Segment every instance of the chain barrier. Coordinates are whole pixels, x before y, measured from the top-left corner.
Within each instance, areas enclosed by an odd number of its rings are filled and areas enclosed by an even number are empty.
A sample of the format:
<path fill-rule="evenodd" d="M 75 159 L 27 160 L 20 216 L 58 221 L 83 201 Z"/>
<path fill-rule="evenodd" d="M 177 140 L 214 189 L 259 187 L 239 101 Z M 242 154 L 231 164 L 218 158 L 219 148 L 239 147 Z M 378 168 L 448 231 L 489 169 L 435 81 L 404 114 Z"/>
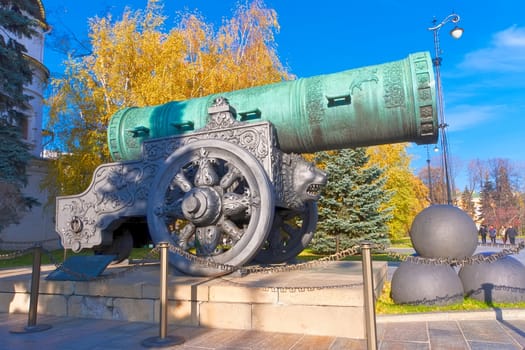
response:
<path fill-rule="evenodd" d="M 334 254 L 315 260 L 302 263 L 294 264 L 271 266 L 263 266 L 259 265 L 255 266 L 245 266 L 239 267 L 220 263 L 213 261 L 213 258 L 202 258 L 189 253 L 181 248 L 169 243 L 169 251 L 179 255 L 192 262 L 200 265 L 225 271 L 234 272 L 238 271 L 241 275 L 261 273 L 269 274 L 279 272 L 288 272 L 292 271 L 305 270 L 333 261 L 337 261 L 349 256 L 357 254 L 360 250 L 360 246 L 355 246 Z"/>
<path fill-rule="evenodd" d="M 32 246 L 29 248 L 23 249 L 8 253 L 2 254 L 0 254 L 0 260 L 9 260 L 17 258 L 28 254 L 32 252 L 34 246 Z"/>
<path fill-rule="evenodd" d="M 328 262 L 341 260 L 348 256 L 355 255 L 360 252 L 360 246 L 355 246 L 347 249 L 335 254 L 311 261 L 296 264 L 272 266 L 251 266 L 239 267 L 215 262 L 209 258 L 204 258 L 196 256 L 170 243 L 168 249 L 172 252 L 180 255 L 194 263 L 224 271 L 234 272 L 238 271 L 242 275 L 262 273 L 266 274 L 305 270 L 320 266 Z M 51 251 L 41 247 L 43 253 L 47 254 L 50 262 L 54 265 L 56 269 L 61 271 L 80 280 L 102 282 L 107 280 L 121 277 L 137 270 L 141 267 L 153 261 L 158 261 L 160 249 L 158 246 L 154 248 L 143 258 L 137 263 L 115 272 L 106 273 L 102 275 L 94 277 L 72 270 L 64 266 L 64 262 L 59 262 Z M 299 292 L 304 292 L 325 289 L 350 288 L 356 288 L 362 286 L 362 282 L 357 283 L 342 284 L 327 286 L 318 286 L 284 287 L 278 286 L 262 287 L 261 289 L 266 291 Z M 32 243 L 29 247 L 9 254 L 0 255 L 0 261 L 5 255 L 5 260 L 16 258 L 32 252 L 34 247 L 41 244 L 43 242 L 13 242 L 11 243 L 24 244 Z M 227 283 L 246 286 L 246 284 L 222 278 Z"/>
<path fill-rule="evenodd" d="M 355 246 L 325 257 L 311 261 L 295 264 L 272 266 L 249 266 L 239 267 L 216 262 L 209 258 L 202 258 L 189 253 L 181 248 L 169 243 L 169 251 L 179 255 L 194 263 L 208 267 L 231 272 L 239 272 L 241 276 L 249 274 L 267 274 L 287 272 L 305 270 L 320 266 L 328 262 L 341 260 L 348 256 L 355 255 L 361 251 L 360 246 Z M 266 291 L 277 292 L 303 292 L 314 291 L 324 289 L 351 288 L 356 288 L 362 286 L 362 282 L 357 283 L 333 285 L 329 286 L 303 286 L 297 287 L 281 286 L 259 287 L 258 288 Z M 222 277 L 221 280 L 233 285 L 247 286 L 247 283 L 238 282 Z"/>
<path fill-rule="evenodd" d="M 493 292 L 494 291 L 501 291 L 524 294 L 522 293 L 525 293 L 525 288 L 507 286 L 503 285 L 495 285 L 491 284 L 485 288 L 482 287 L 467 294 L 472 295 L 480 293 L 483 291 L 485 292 L 489 291 Z"/>
<path fill-rule="evenodd" d="M 350 289 L 364 286 L 362 282 L 355 282 L 357 283 L 339 284 L 334 285 L 314 286 L 301 286 L 297 287 L 283 286 L 271 286 L 265 287 L 257 286 L 256 288 L 266 292 L 281 292 L 290 293 L 305 292 L 309 292 L 328 289 Z M 222 276 L 220 280 L 231 285 L 246 287 L 250 286 L 249 283 L 245 283 L 231 280 L 223 277 Z"/>
<path fill-rule="evenodd" d="M 4 241 L 0 239 L 0 244 L 6 244 L 13 247 L 22 246 L 22 247 L 12 252 L 0 254 L 0 260 L 9 260 L 17 258 L 28 254 L 32 252 L 34 247 L 41 246 L 45 243 L 50 242 L 56 242 L 56 239 L 51 239 L 39 241 L 18 241 L 14 242 L 8 241 Z"/>
<path fill-rule="evenodd" d="M 447 265 L 461 267 L 465 265 L 469 265 L 489 262 L 494 262 L 509 255 L 518 254 L 525 248 L 525 242 L 523 241 L 511 248 L 505 248 L 499 252 L 486 255 L 482 254 L 478 254 L 468 257 L 462 259 L 441 257 L 439 258 L 427 258 L 394 252 L 385 252 L 390 257 L 399 260 L 418 264 Z M 383 246 L 382 250 L 386 250 Z"/>
<path fill-rule="evenodd" d="M 5 244 L 12 246 L 22 245 L 23 246 L 29 246 L 33 247 L 36 245 L 42 245 L 45 243 L 56 242 L 59 240 L 57 239 L 49 239 L 38 241 L 4 241 L 0 238 L 0 245 Z"/>
<path fill-rule="evenodd" d="M 69 269 L 64 266 L 64 262 L 59 262 L 50 250 L 48 250 L 43 247 L 43 243 L 56 242 L 56 239 L 48 239 L 50 240 L 34 241 L 14 241 L 12 242 L 0 241 L 0 243 L 8 244 L 11 246 L 25 246 L 24 248 L 11 252 L 3 254 L 0 254 L 0 260 L 9 260 L 33 253 L 35 247 L 39 246 L 42 250 L 43 253 L 47 254 L 49 260 L 55 267 L 57 269 L 71 276 L 78 278 L 79 280 L 92 281 L 102 281 L 121 277 L 136 270 L 152 261 L 158 261 L 159 253 L 159 248 L 157 247 L 153 248 L 144 258 L 130 266 L 115 272 L 106 273 L 106 274 L 95 277 L 91 276 Z"/>
<path fill-rule="evenodd" d="M 478 246 L 481 247 L 486 247 L 503 248 L 511 248 L 515 246 L 517 244 L 503 243 L 478 243 Z"/>
<path fill-rule="evenodd" d="M 435 306 L 444 305 L 448 305 L 451 303 L 458 302 L 463 300 L 464 296 L 470 297 L 484 293 L 487 295 L 487 293 L 493 294 L 496 291 L 501 291 L 514 293 L 519 294 L 525 293 L 525 288 L 514 287 L 501 285 L 495 285 L 491 284 L 485 288 L 483 287 L 475 290 L 467 291 L 463 294 L 448 295 L 440 297 L 439 296 L 432 299 L 425 298 L 399 304 L 416 305 Z"/>
<path fill-rule="evenodd" d="M 435 306 L 444 305 L 448 305 L 452 303 L 462 301 L 464 297 L 463 293 L 453 295 L 439 296 L 435 298 L 431 299 L 425 298 L 412 301 L 405 303 L 400 303 L 398 304 L 414 305 Z"/>
<path fill-rule="evenodd" d="M 54 264 L 57 270 L 59 270 L 69 275 L 74 276 L 81 280 L 86 281 L 95 281 L 100 282 L 112 279 L 121 277 L 137 270 L 141 267 L 147 265 L 152 260 L 159 255 L 160 248 L 154 247 L 142 260 L 142 262 L 139 262 L 123 269 L 115 272 L 111 272 L 101 275 L 93 277 L 70 269 L 64 266 L 64 262 L 58 262 L 50 250 L 42 249 L 48 256 L 52 264 Z"/>
<path fill-rule="evenodd" d="M 317 259 L 295 264 L 282 264 L 271 266 L 260 265 L 244 266 L 239 267 L 215 262 L 212 257 L 205 258 L 194 255 L 169 242 L 169 251 L 181 256 L 193 263 L 231 273 L 237 272 L 242 276 L 249 274 L 268 274 L 307 270 L 324 265 L 329 262 L 339 261 L 349 256 L 360 254 L 361 247 L 357 245 L 328 256 Z M 384 253 L 393 259 L 419 264 L 426 264 L 439 265 L 443 264 L 460 267 L 466 265 L 479 263 L 494 262 L 509 255 L 518 254 L 525 248 L 525 242 L 523 241 L 514 246 L 503 244 L 496 245 L 492 244 L 486 246 L 495 246 L 503 248 L 500 252 L 487 255 L 479 254 L 461 259 L 441 258 L 427 258 L 390 251 L 382 244 L 374 244 L 372 248 L 377 252 Z M 95 277 L 89 276 L 72 270 L 65 267 L 63 262 L 59 262 L 49 250 L 42 248 L 43 252 L 47 254 L 51 262 L 58 269 L 81 280 L 102 281 L 121 277 L 135 271 L 153 261 L 158 261 L 160 249 L 156 246 L 143 258 L 129 267 Z M 314 291 L 323 289 L 352 288 L 361 287 L 363 282 L 323 286 L 306 286 L 298 287 L 278 286 L 260 287 L 260 289 L 267 291 L 300 292 Z M 10 244 L 26 245 L 32 244 L 28 247 L 6 254 L 0 254 L 0 260 L 7 260 L 19 257 L 30 253 L 35 246 L 52 240 L 33 242 L 6 242 Z M 246 286 L 246 284 L 221 277 L 227 283 Z"/>

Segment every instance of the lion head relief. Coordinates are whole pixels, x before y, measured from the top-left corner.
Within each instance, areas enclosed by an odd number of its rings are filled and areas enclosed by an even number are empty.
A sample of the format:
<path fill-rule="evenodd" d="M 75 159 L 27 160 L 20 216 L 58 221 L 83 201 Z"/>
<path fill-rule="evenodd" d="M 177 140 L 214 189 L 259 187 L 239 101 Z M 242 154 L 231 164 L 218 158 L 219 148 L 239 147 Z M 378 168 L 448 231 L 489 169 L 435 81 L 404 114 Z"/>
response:
<path fill-rule="evenodd" d="M 321 190 L 326 185 L 327 179 L 326 173 L 316 168 L 313 164 L 308 162 L 301 156 L 297 154 L 289 154 L 283 153 L 282 161 L 282 165 L 284 196 L 285 203 L 289 208 L 296 209 L 302 208 L 307 201 L 317 201 L 320 197 Z"/>

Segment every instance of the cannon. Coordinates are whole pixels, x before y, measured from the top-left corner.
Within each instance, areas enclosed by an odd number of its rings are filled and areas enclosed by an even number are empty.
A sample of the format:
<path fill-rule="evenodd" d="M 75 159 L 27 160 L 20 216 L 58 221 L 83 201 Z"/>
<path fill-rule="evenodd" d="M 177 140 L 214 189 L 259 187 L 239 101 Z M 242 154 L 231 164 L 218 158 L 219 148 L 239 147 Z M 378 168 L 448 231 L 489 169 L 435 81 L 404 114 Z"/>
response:
<path fill-rule="evenodd" d="M 90 186 L 82 194 L 56 197 L 56 230 L 64 247 L 77 252 L 87 247 L 101 253 L 116 253 L 121 260 L 128 256 L 134 239 L 141 235 L 149 235 L 155 243 L 168 242 L 179 249 L 169 253 L 170 263 L 182 273 L 199 276 L 212 276 L 228 273 L 221 265 L 239 267 L 251 261 L 262 263 L 280 263 L 294 258 L 307 246 L 314 234 L 317 221 L 317 201 L 326 182 L 326 174 L 303 159 L 302 153 L 402 142 L 435 143 L 438 135 L 433 68 L 429 53 L 420 51 L 401 60 L 324 75 L 283 82 L 154 106 L 124 108 L 113 115 L 107 128 L 109 150 L 115 162 L 100 165 L 95 171 Z"/>

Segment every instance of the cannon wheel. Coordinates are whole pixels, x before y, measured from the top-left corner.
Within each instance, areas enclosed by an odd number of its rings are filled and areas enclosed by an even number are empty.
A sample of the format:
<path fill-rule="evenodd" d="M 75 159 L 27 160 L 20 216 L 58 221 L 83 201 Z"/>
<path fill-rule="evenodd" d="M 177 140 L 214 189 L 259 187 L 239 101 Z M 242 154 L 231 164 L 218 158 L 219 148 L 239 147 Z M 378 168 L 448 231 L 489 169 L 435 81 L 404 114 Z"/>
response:
<path fill-rule="evenodd" d="M 307 202 L 303 211 L 293 211 L 285 209 L 280 209 L 276 211 L 272 228 L 268 237 L 261 249 L 254 259 L 255 262 L 265 264 L 273 264 L 286 262 L 294 258 L 306 248 L 314 236 L 318 218 L 316 202 Z"/>
<path fill-rule="evenodd" d="M 274 200 L 272 186 L 263 167 L 253 155 L 233 143 L 220 140 L 197 140 L 180 148 L 168 157 L 158 172 L 148 199 L 147 219 L 151 237 L 155 243 L 168 242 L 183 249 L 192 255 L 204 258 L 208 261 L 238 267 L 251 260 L 263 244 L 271 228 L 274 214 Z M 215 266 L 210 266 L 170 251 L 169 258 L 171 264 L 180 271 L 193 276 L 217 276 L 230 272 Z"/>

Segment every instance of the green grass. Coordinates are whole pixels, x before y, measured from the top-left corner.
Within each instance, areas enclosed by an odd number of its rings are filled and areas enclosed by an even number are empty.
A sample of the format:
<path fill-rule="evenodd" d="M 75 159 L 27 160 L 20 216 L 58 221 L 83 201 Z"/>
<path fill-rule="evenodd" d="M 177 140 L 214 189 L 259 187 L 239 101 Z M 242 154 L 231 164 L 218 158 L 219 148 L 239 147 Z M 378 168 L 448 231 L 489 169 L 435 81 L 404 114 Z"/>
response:
<path fill-rule="evenodd" d="M 307 248 L 302 252 L 297 257 L 299 261 L 308 261 L 318 259 L 323 257 L 327 255 L 315 253 L 311 250 Z M 372 253 L 372 259 L 376 261 L 400 261 L 394 257 L 390 256 L 386 253 Z M 355 254 L 357 255 L 352 255 L 344 258 L 343 260 L 348 261 L 361 261 L 363 257 L 359 254 Z"/>
<path fill-rule="evenodd" d="M 60 250 L 48 251 L 43 251 L 41 257 L 41 264 L 60 264 L 67 258 L 71 256 L 79 256 L 94 255 L 93 251 L 90 249 L 85 249 L 78 253 L 74 253 L 71 251 L 66 251 L 59 249 Z M 4 268 L 23 267 L 32 266 L 33 262 L 33 254 L 31 249 L 23 255 L 10 259 L 0 260 L 0 268 Z M 134 248 L 130 256 L 130 259 L 141 259 L 146 257 L 152 249 L 146 248 Z M 0 256 L 12 254 L 14 252 L 6 251 L 0 251 Z"/>
<path fill-rule="evenodd" d="M 525 308 L 525 302 L 513 303 L 488 303 L 479 301 L 468 297 L 461 303 L 451 305 L 439 306 L 417 305 L 396 305 L 390 296 L 391 288 L 390 282 L 386 282 L 381 295 L 376 302 L 376 314 L 404 314 L 417 313 L 440 312 L 488 310 L 496 308 L 506 309 L 515 308 Z"/>
<path fill-rule="evenodd" d="M 391 247 L 400 248 L 411 248 L 413 247 L 412 244 L 410 237 L 402 237 L 404 238 L 396 239 L 391 239 Z"/>

